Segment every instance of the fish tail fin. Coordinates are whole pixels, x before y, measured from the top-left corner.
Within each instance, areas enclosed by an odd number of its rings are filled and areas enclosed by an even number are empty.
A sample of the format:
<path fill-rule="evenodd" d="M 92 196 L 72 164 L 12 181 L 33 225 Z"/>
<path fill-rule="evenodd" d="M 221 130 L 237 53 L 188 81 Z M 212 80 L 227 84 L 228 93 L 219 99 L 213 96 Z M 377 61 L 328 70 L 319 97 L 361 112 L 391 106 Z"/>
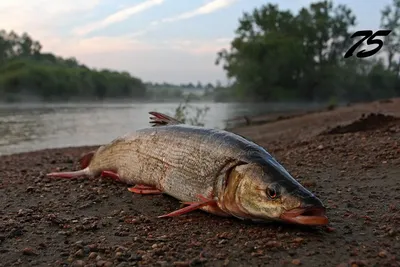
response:
<path fill-rule="evenodd" d="M 83 169 L 87 168 L 92 160 L 93 157 L 96 151 L 94 150 L 92 151 L 91 151 L 85 154 L 83 154 L 79 160 L 79 161 L 81 168 L 82 169 Z"/>
<path fill-rule="evenodd" d="M 54 172 L 46 174 L 47 177 L 60 178 L 74 178 L 82 176 L 87 176 L 91 174 L 91 173 L 88 167 L 87 167 L 83 169 L 82 170 L 65 172 Z"/>
<path fill-rule="evenodd" d="M 154 125 L 151 126 L 155 127 L 160 126 L 173 125 L 182 124 L 184 123 L 180 121 L 165 114 L 153 111 L 152 111 L 148 113 L 152 115 L 155 117 L 150 117 L 150 123 Z"/>

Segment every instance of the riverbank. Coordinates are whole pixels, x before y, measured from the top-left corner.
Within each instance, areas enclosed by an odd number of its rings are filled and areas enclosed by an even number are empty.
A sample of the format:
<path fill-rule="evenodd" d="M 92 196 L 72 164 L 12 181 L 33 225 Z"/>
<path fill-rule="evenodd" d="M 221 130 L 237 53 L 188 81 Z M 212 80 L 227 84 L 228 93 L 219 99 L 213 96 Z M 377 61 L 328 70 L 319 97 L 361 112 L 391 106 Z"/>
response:
<path fill-rule="evenodd" d="M 0 266 L 69 266 L 175 266 L 280 266 L 284 265 L 327 266 L 400 266 L 400 120 L 400 99 L 354 105 L 333 110 L 283 117 L 258 125 L 237 128 L 232 130 L 262 145 L 280 161 L 292 175 L 317 195 L 327 205 L 330 227 L 308 228 L 277 223 L 264 225 L 217 217 L 200 211 L 172 219 L 157 219 L 156 216 L 177 209 L 180 202 L 167 196 L 137 196 L 126 190 L 126 186 L 107 179 L 101 180 L 76 179 L 72 180 L 52 180 L 45 177 L 45 173 L 59 169 L 76 169 L 79 156 L 97 146 L 45 150 L 0 157 L 0 254 L 2 258 Z"/>

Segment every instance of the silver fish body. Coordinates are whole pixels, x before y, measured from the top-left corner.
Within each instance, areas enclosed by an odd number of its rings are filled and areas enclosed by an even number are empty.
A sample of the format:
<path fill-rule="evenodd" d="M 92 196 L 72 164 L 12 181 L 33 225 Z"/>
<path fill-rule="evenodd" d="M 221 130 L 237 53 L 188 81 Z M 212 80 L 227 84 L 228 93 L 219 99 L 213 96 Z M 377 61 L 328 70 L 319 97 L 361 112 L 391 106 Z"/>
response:
<path fill-rule="evenodd" d="M 307 224 L 326 224 L 327 220 L 324 216 L 324 208 L 322 202 L 293 178 L 265 149 L 241 136 L 227 131 L 187 125 L 178 123 L 171 118 L 172 123 L 159 127 L 146 128 L 116 139 L 110 143 L 102 146 L 93 154 L 90 164 L 84 169 L 74 173 L 95 176 L 100 175 L 102 171 L 111 171 L 117 174 L 120 180 L 128 184 L 141 184 L 153 187 L 183 202 L 194 202 L 199 201 L 199 196 L 214 201 L 214 205 L 198 206 L 202 210 L 222 216 L 232 216 L 257 220 L 285 220 L 291 222 Z M 314 211 L 305 216 L 306 211 Z M 58 174 L 49 174 L 54 176 Z"/>

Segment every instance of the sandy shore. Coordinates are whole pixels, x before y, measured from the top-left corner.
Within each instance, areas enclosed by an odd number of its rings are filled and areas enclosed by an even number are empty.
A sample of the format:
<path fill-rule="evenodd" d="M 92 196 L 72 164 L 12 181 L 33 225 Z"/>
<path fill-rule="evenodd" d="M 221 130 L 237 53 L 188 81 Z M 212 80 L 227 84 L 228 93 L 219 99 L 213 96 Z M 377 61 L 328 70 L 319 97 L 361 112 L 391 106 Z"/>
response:
<path fill-rule="evenodd" d="M 107 179 L 99 180 L 76 179 L 72 180 L 52 180 L 45 177 L 45 173 L 59 169 L 77 169 L 77 160 L 82 153 L 89 151 L 94 147 L 84 147 L 46 150 L 0 157 L 0 266 L 250 266 L 400 266 L 400 119 L 400 99 L 361 104 L 279 120 L 261 125 L 237 128 L 233 131 L 245 136 L 263 146 L 279 160 L 292 175 L 317 195 L 327 205 L 330 227 L 302 227 L 277 223 L 269 224 L 253 224 L 234 219 L 221 218 L 199 211 L 171 219 L 157 219 L 156 216 L 177 209 L 180 205 L 178 201 L 165 195 L 151 196 L 135 195 L 126 190 L 127 186 Z"/>

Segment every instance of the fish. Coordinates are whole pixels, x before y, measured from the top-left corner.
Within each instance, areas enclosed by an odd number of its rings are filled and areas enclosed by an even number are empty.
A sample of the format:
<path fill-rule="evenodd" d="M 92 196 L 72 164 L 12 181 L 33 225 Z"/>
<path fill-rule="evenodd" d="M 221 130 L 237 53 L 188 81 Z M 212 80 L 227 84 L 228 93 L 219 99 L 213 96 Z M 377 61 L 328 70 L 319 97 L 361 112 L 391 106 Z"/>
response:
<path fill-rule="evenodd" d="M 185 207 L 157 217 L 161 218 L 179 216 L 195 210 L 201 210 L 219 216 L 230 217 L 257 222 L 269 222 L 276 221 L 292 224 L 315 226 L 325 225 L 329 223 L 325 207 L 321 200 L 297 181 L 271 154 L 258 144 L 230 131 L 185 124 L 174 118 L 162 113 L 151 111 L 150 123 L 153 125 L 119 137 L 80 158 L 81 169 L 76 171 L 56 172 L 47 173 L 47 177 L 73 178 L 84 176 L 91 178 L 108 177 L 129 185 L 128 190 L 137 194 L 166 194 L 181 201 Z"/>

